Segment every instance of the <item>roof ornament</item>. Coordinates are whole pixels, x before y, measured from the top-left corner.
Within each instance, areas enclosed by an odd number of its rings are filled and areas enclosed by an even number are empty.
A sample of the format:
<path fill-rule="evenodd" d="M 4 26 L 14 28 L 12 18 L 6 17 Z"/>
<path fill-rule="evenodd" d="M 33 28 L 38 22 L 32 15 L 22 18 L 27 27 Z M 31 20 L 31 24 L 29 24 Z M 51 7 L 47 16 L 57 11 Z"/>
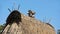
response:
<path fill-rule="evenodd" d="M 20 3 L 18 6 L 18 11 L 20 8 Z"/>
<path fill-rule="evenodd" d="M 11 12 L 11 11 L 8 7 L 9 12 Z"/>
<path fill-rule="evenodd" d="M 11 12 L 15 10 L 19 10 L 20 8 L 20 3 L 17 7 L 16 4 L 16 3 L 12 4 L 15 6 L 13 7 L 12 5 L 12 9 L 11 11 L 8 7 L 9 12 Z"/>

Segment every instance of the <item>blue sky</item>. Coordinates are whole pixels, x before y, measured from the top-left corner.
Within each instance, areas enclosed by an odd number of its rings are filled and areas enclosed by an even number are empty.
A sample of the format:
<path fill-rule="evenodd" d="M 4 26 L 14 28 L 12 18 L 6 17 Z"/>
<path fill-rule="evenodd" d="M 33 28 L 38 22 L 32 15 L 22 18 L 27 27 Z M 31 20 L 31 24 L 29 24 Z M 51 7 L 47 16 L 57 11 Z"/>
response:
<path fill-rule="evenodd" d="M 11 10 L 15 8 L 17 9 L 17 7 L 20 3 L 20 7 L 19 11 L 24 14 L 27 15 L 27 11 L 30 10 L 32 10 L 36 12 L 35 18 L 42 21 L 46 21 L 47 23 L 51 18 L 50 24 L 52 24 L 55 28 L 56 30 L 60 29 L 60 0 L 0 0 L 0 24 L 2 24 L 6 23 L 6 19 L 10 13 L 8 10 L 9 7 Z"/>

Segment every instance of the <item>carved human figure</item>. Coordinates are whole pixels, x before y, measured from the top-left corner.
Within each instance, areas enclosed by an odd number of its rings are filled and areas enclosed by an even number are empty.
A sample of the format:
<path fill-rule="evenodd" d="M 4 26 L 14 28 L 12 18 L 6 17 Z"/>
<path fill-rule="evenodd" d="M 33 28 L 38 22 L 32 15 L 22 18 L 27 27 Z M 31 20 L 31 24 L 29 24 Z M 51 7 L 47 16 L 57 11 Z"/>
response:
<path fill-rule="evenodd" d="M 34 18 L 35 12 L 34 12 L 30 10 L 28 12 L 28 16 Z"/>

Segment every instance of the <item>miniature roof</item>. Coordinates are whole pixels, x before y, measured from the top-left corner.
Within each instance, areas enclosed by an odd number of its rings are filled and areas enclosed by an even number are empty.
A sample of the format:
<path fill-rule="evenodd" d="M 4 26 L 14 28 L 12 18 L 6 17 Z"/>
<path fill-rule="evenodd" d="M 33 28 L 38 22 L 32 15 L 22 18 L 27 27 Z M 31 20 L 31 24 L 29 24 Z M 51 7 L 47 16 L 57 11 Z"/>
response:
<path fill-rule="evenodd" d="M 21 21 L 21 13 L 17 10 L 15 10 L 11 12 L 9 16 L 8 15 L 6 22 L 8 23 L 6 24 L 12 23 L 14 22 L 12 21 L 17 22 Z"/>
<path fill-rule="evenodd" d="M 47 24 L 53 28 L 55 28 L 49 23 L 45 23 Z"/>

